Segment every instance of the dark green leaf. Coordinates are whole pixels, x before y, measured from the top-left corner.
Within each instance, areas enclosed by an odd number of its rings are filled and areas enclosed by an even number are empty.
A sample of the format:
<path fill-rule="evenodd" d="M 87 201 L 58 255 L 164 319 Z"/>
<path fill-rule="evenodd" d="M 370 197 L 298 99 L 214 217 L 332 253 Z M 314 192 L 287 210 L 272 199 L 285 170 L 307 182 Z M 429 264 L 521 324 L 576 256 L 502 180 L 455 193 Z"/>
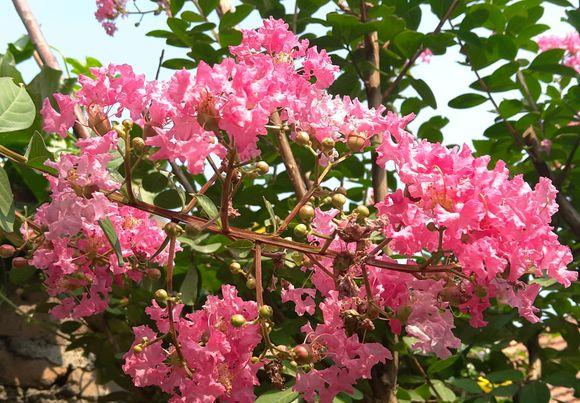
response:
<path fill-rule="evenodd" d="M 538 381 L 534 381 L 523 386 L 518 393 L 519 401 L 527 403 L 548 403 L 550 400 L 550 392 L 546 384 L 542 382 Z"/>
<path fill-rule="evenodd" d="M 437 108 L 437 105 L 435 97 L 429 86 L 421 79 L 411 79 L 410 82 L 412 86 L 417 92 L 425 103 L 435 109 Z"/>
<path fill-rule="evenodd" d="M 197 200 L 197 204 L 207 217 L 212 220 L 218 218 L 219 212 L 216 206 L 212 200 L 208 196 L 199 194 L 194 196 Z"/>
<path fill-rule="evenodd" d="M 479 94 L 471 93 L 467 93 L 469 94 L 464 94 L 457 97 L 449 101 L 448 105 L 453 108 L 460 109 L 464 109 L 473 107 L 484 103 L 487 99 L 486 97 Z"/>

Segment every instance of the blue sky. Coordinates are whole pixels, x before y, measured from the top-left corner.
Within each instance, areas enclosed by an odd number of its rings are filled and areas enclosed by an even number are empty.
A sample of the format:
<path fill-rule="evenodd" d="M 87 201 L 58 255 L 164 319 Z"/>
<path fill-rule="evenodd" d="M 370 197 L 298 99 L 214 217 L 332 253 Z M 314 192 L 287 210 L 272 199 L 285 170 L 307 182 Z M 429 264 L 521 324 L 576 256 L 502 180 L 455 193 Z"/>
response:
<path fill-rule="evenodd" d="M 167 47 L 162 39 L 146 37 L 146 33 L 154 29 L 165 29 L 165 16 L 146 15 L 138 28 L 133 25 L 138 21 L 138 16 L 131 16 L 118 22 L 119 29 L 114 37 L 109 37 L 94 18 L 95 6 L 94 0 L 28 0 L 49 44 L 68 57 L 84 60 L 85 56 L 95 57 L 104 64 L 113 63 L 127 63 L 132 65 L 136 71 L 146 74 L 149 79 L 154 78 L 161 50 L 166 49 L 165 59 L 184 56 L 184 50 Z M 426 109 L 411 126 L 412 130 L 418 128 L 419 124 L 435 114 L 450 117 L 450 122 L 443 130 L 446 143 L 470 143 L 472 139 L 480 138 L 484 129 L 492 123 L 493 114 L 487 112 L 490 106 L 486 103 L 479 107 L 465 110 L 457 110 L 447 107 L 447 101 L 464 92 L 475 78 L 472 72 L 456 63 L 463 60 L 456 47 L 451 49 L 443 56 L 433 57 L 429 64 L 420 64 L 414 68 L 414 75 L 423 79 L 430 85 L 437 99 L 438 110 Z M 0 6 L 0 53 L 4 52 L 7 44 L 19 38 L 26 32 L 14 9 L 11 1 L 4 0 Z M 552 27 L 552 32 L 561 33 L 569 31 L 571 27 L 561 22 L 560 8 L 547 4 L 545 14 L 541 21 Z M 31 79 L 38 71 L 38 67 L 30 61 L 19 66 L 26 79 Z M 431 30 L 438 24 L 433 16 L 424 19 L 420 29 L 426 32 Z M 246 29 L 259 25 L 259 17 L 256 13 L 243 24 Z M 162 69 L 161 78 L 166 78 L 172 74 L 172 70 Z M 144 9 L 149 9 L 153 3 L 140 1 Z M 293 0 L 288 4 L 293 7 Z"/>

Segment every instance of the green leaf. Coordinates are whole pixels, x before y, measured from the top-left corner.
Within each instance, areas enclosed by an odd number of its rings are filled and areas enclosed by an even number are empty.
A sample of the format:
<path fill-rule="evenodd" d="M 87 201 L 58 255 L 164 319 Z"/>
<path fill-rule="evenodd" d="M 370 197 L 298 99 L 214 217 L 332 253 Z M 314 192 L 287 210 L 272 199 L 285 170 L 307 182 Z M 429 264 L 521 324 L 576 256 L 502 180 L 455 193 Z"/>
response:
<path fill-rule="evenodd" d="M 500 103 L 499 108 L 500 113 L 503 118 L 509 118 L 520 112 L 523 108 L 523 104 L 520 100 L 514 99 L 505 99 Z"/>
<path fill-rule="evenodd" d="M 291 403 L 299 398 L 299 393 L 295 392 L 290 388 L 280 391 L 277 390 L 273 391 L 269 391 L 263 394 L 256 399 L 255 403 Z"/>
<path fill-rule="evenodd" d="M 231 253 L 234 258 L 243 258 L 247 256 L 254 247 L 254 243 L 249 240 L 241 239 L 235 241 L 227 246 L 227 250 Z"/>
<path fill-rule="evenodd" d="M 181 18 L 186 21 L 191 22 L 201 22 L 206 20 L 200 15 L 191 11 L 185 11 L 181 14 Z"/>
<path fill-rule="evenodd" d="M 501 383 L 510 380 L 514 381 L 515 380 L 523 380 L 523 372 L 516 370 L 510 369 L 506 370 L 495 371 L 491 373 L 487 374 L 486 378 L 493 383 Z"/>
<path fill-rule="evenodd" d="M 477 382 L 471 379 L 467 378 L 457 378 L 449 380 L 449 383 L 456 387 L 464 390 L 467 392 L 476 394 L 481 393 L 481 389 L 477 383 Z"/>
<path fill-rule="evenodd" d="M 5 232 L 12 232 L 15 218 L 15 209 L 12 191 L 10 185 L 7 173 L 4 169 L 0 167 L 0 228 Z"/>
<path fill-rule="evenodd" d="M 25 129 L 31 126 L 34 121 L 36 114 L 36 108 L 30 97 L 23 86 L 16 85 L 11 78 L 4 77 L 0 79 L 0 133 Z"/>
<path fill-rule="evenodd" d="M 199 0 L 200 8 L 201 8 L 204 15 L 207 16 L 216 8 L 219 2 L 219 0 Z"/>
<path fill-rule="evenodd" d="M 180 288 L 181 298 L 182 302 L 186 305 L 194 305 L 197 299 L 198 292 L 199 286 L 199 274 L 196 268 L 192 267 L 187 273 Z"/>
<path fill-rule="evenodd" d="M 565 51 L 562 49 L 551 49 L 541 53 L 537 56 L 533 60 L 529 67 L 530 69 L 534 69 L 540 66 L 545 65 L 558 64 L 562 60 Z"/>
<path fill-rule="evenodd" d="M 174 209 L 178 208 L 183 207 L 183 199 L 182 194 L 175 189 L 167 189 L 155 196 L 154 201 L 154 205 L 167 209 Z"/>
<path fill-rule="evenodd" d="M 44 167 L 44 162 L 52 157 L 51 153 L 48 150 L 41 134 L 36 130 L 29 142 L 25 155 L 28 165 L 32 167 Z"/>
<path fill-rule="evenodd" d="M 545 383 L 538 381 L 534 381 L 523 386 L 518 393 L 519 401 L 527 403 L 548 403 L 550 400 L 550 392 L 548 388 Z"/>
<path fill-rule="evenodd" d="M 453 108 L 460 109 L 464 109 L 473 107 L 484 103 L 487 99 L 486 97 L 479 94 L 471 93 L 466 93 L 468 94 L 463 94 L 449 101 L 448 105 Z"/>
<path fill-rule="evenodd" d="M 430 376 L 431 375 L 435 374 L 451 366 L 459 359 L 459 355 L 455 355 L 443 360 L 438 360 L 436 361 L 428 367 L 427 372 Z"/>
<path fill-rule="evenodd" d="M 424 34 L 415 31 L 411 31 L 407 30 L 400 33 L 394 38 L 394 43 L 397 48 L 402 52 L 405 57 L 410 58 L 417 50 L 421 46 L 424 36 Z"/>
<path fill-rule="evenodd" d="M 124 262 L 122 254 L 121 247 L 119 240 L 114 227 L 112 223 L 108 217 L 98 221 L 101 228 L 106 237 L 113 249 L 117 257 L 119 266 L 123 266 Z"/>
<path fill-rule="evenodd" d="M 53 69 L 47 66 L 43 66 L 40 73 L 35 76 L 31 82 L 27 85 L 27 89 L 29 92 L 37 107 L 40 108 L 43 100 L 56 92 L 59 92 L 60 84 L 60 80 L 63 73 L 59 70 Z"/>
<path fill-rule="evenodd" d="M 411 79 L 411 85 L 417 92 L 425 103 L 435 109 L 437 108 L 436 100 L 434 95 L 427 83 L 421 79 Z"/>
<path fill-rule="evenodd" d="M 271 203 L 264 197 L 263 196 L 264 203 L 270 217 L 270 221 L 273 227 L 274 231 L 276 231 L 278 226 L 277 219 Z"/>
<path fill-rule="evenodd" d="M 198 194 L 194 196 L 197 200 L 197 204 L 205 214 L 211 220 L 215 219 L 219 216 L 219 212 L 215 204 L 210 198 L 205 195 Z"/>
<path fill-rule="evenodd" d="M 8 50 L 5 54 L 0 57 L 0 77 L 9 77 L 13 78 L 16 83 L 23 83 L 23 79 L 20 73 L 15 66 L 15 60 L 12 54 Z"/>
<path fill-rule="evenodd" d="M 162 63 L 162 67 L 175 70 L 180 70 L 184 68 L 188 70 L 192 70 L 195 66 L 195 62 L 189 59 L 179 58 L 173 58 L 175 59 L 170 59 L 166 60 Z"/>
<path fill-rule="evenodd" d="M 442 402 L 452 402 L 456 400 L 456 396 L 452 390 L 446 387 L 444 383 L 442 381 L 438 380 L 432 380 L 433 388 L 435 393 L 432 393 L 436 396 L 440 397 Z"/>
<path fill-rule="evenodd" d="M 236 7 L 234 12 L 228 12 L 223 15 L 220 21 L 219 27 L 219 31 L 230 28 L 235 26 L 244 20 L 254 9 L 251 5 L 245 4 L 241 4 Z"/>

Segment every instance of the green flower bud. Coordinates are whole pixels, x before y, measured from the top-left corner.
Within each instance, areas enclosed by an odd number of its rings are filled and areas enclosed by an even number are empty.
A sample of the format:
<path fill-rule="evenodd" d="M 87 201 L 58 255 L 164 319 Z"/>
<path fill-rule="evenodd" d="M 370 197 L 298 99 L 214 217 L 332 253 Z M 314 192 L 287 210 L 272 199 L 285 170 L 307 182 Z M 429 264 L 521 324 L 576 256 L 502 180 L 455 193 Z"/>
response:
<path fill-rule="evenodd" d="M 247 322 L 243 315 L 240 314 L 236 314 L 232 316 L 230 321 L 233 327 L 239 328 L 245 325 Z"/>

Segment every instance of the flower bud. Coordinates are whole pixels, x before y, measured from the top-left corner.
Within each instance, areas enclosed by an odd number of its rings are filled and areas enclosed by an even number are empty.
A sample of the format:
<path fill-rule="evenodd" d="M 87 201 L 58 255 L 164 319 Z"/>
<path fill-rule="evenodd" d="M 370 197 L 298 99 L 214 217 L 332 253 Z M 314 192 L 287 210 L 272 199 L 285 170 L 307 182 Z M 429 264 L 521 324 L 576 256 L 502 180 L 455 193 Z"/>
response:
<path fill-rule="evenodd" d="M 247 322 L 243 315 L 240 314 L 236 314 L 232 316 L 230 321 L 233 327 L 239 328 L 245 325 Z"/>
<path fill-rule="evenodd" d="M 437 231 L 437 227 L 435 223 L 434 222 L 430 222 L 427 224 L 427 228 L 428 230 L 433 232 Z"/>
<path fill-rule="evenodd" d="M 250 278 L 247 279 L 246 283 L 246 287 L 249 289 L 255 289 L 256 285 L 256 283 L 255 279 L 250 277 Z"/>
<path fill-rule="evenodd" d="M 88 121 L 89 125 L 97 134 L 102 136 L 111 131 L 111 124 L 107 116 L 103 111 L 101 106 L 96 104 L 91 104 L 88 108 Z"/>
<path fill-rule="evenodd" d="M 323 198 L 321 202 L 322 202 L 323 205 L 328 205 L 332 203 L 332 198 L 329 196 L 327 196 Z"/>
<path fill-rule="evenodd" d="M 296 133 L 295 142 L 298 144 L 302 146 L 305 146 L 310 144 L 310 138 L 309 134 L 305 131 L 299 131 Z"/>
<path fill-rule="evenodd" d="M 166 290 L 162 289 L 158 289 L 154 294 L 154 296 L 155 300 L 159 303 L 165 303 L 169 300 L 169 296 Z"/>
<path fill-rule="evenodd" d="M 174 237 L 178 237 L 182 235 L 184 232 L 181 226 L 176 223 L 172 222 L 170 222 L 165 225 L 164 230 L 168 236 Z"/>
<path fill-rule="evenodd" d="M 258 171 L 261 175 L 264 175 L 268 173 L 270 168 L 268 164 L 264 161 L 260 161 L 256 163 L 256 167 Z"/>
<path fill-rule="evenodd" d="M 303 206 L 300 209 L 298 214 L 302 221 L 306 222 L 310 222 L 314 217 L 315 216 L 315 212 L 314 208 L 310 205 L 307 204 Z"/>
<path fill-rule="evenodd" d="M 251 363 L 254 364 L 256 364 L 260 362 L 260 361 L 259 357 L 253 356 L 251 359 Z"/>
<path fill-rule="evenodd" d="M 145 273 L 147 277 L 148 278 L 152 280 L 157 280 L 161 278 L 161 272 L 159 269 L 155 268 L 148 268 Z"/>
<path fill-rule="evenodd" d="M 346 196 L 347 192 L 347 189 L 343 186 L 341 186 L 336 189 L 336 193 L 339 193 Z"/>
<path fill-rule="evenodd" d="M 259 317 L 262 319 L 270 319 L 273 315 L 273 310 L 271 306 L 267 305 L 262 305 L 259 310 Z"/>
<path fill-rule="evenodd" d="M 139 154 L 141 154 L 146 151 L 147 147 L 143 138 L 139 137 L 136 137 L 131 140 L 131 147 Z"/>
<path fill-rule="evenodd" d="M 322 142 L 321 144 L 324 151 L 328 151 L 333 149 L 335 146 L 335 141 L 331 138 L 325 138 Z"/>
<path fill-rule="evenodd" d="M 370 212 L 368 208 L 364 205 L 359 205 L 354 209 L 354 213 L 360 218 L 367 218 L 370 216 Z"/>
<path fill-rule="evenodd" d="M 296 346 L 293 350 L 293 354 L 294 358 L 297 363 L 302 365 L 311 363 L 312 361 L 312 350 L 310 346 L 305 344 L 301 344 Z"/>
<path fill-rule="evenodd" d="M 366 139 L 362 134 L 356 132 L 352 132 L 348 137 L 346 143 L 348 148 L 353 152 L 357 152 L 361 150 L 364 146 Z"/>
<path fill-rule="evenodd" d="M 122 125 L 126 132 L 127 133 L 128 133 L 132 130 L 133 126 L 133 121 L 129 119 L 125 119 L 124 121 L 123 119 Z"/>
<path fill-rule="evenodd" d="M 234 274 L 235 274 L 239 273 L 242 269 L 241 270 L 241 265 L 237 262 L 231 262 L 229 266 L 229 270 Z"/>
<path fill-rule="evenodd" d="M 301 238 L 305 237 L 308 233 L 309 231 L 307 226 L 303 224 L 299 224 L 295 226 L 293 231 L 295 236 Z"/>
<path fill-rule="evenodd" d="M 133 347 L 133 351 L 138 354 L 139 352 L 140 354 L 143 350 L 143 348 L 141 344 L 138 344 Z"/>
<path fill-rule="evenodd" d="M 332 196 L 331 202 L 333 206 L 334 207 L 338 209 L 342 209 L 347 200 L 345 196 L 339 193 L 337 193 Z"/>
<path fill-rule="evenodd" d="M 20 269 L 24 268 L 28 266 L 28 260 L 23 257 L 14 257 L 12 261 L 12 267 L 16 269 Z"/>
<path fill-rule="evenodd" d="M 9 258 L 13 256 L 15 254 L 16 250 L 14 246 L 9 244 L 4 244 L 0 246 L 0 257 L 3 258 Z"/>

